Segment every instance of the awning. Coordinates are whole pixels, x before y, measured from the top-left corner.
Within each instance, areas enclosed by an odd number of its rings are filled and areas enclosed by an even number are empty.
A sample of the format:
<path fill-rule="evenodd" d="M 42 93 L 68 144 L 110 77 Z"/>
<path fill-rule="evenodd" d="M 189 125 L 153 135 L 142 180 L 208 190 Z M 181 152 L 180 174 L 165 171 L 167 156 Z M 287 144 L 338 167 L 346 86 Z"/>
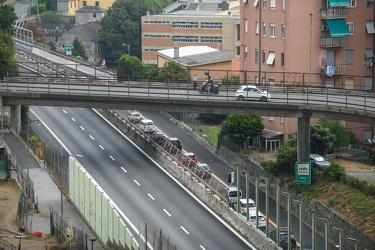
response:
<path fill-rule="evenodd" d="M 258 5 L 259 0 L 254 0 L 254 2 L 253 6 L 255 7 L 259 6 Z"/>
<path fill-rule="evenodd" d="M 270 65 L 273 65 L 275 57 L 275 53 L 274 52 L 270 52 L 266 63 Z"/>
<path fill-rule="evenodd" d="M 349 7 L 350 5 L 349 0 L 328 0 L 328 1 L 332 8 L 333 7 Z"/>
<path fill-rule="evenodd" d="M 348 27 L 344 18 L 339 18 L 341 19 L 332 19 L 326 20 L 331 36 L 332 37 L 341 37 L 350 36 L 350 33 Z"/>
<path fill-rule="evenodd" d="M 373 34 L 375 33 L 374 22 L 372 21 L 366 21 L 366 29 L 368 34 Z"/>
<path fill-rule="evenodd" d="M 263 129 L 263 130 L 259 135 L 259 137 L 261 137 L 269 139 L 279 136 L 283 134 L 282 132 L 275 131 L 267 129 Z"/>

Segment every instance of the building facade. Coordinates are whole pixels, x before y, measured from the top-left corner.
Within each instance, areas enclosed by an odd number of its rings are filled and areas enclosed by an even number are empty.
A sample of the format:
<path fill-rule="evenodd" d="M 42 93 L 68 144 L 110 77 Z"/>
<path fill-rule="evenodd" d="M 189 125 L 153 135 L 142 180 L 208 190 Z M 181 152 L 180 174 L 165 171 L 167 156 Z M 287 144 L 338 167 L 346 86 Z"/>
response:
<path fill-rule="evenodd" d="M 239 8 L 240 4 L 238 0 L 233 1 L 227 0 L 200 0 L 198 1 L 190 0 L 178 1 L 164 9 L 163 14 L 153 15 L 146 15 L 142 17 L 142 61 L 145 63 L 156 64 L 156 51 L 166 49 L 177 47 L 194 46 L 208 46 L 239 59 L 240 51 L 240 30 L 239 25 L 240 21 Z"/>
<path fill-rule="evenodd" d="M 82 1 L 78 0 L 57 0 L 57 11 L 62 14 L 65 15 L 72 16 L 76 15 L 76 11 L 86 6 L 94 6 L 102 8 L 106 10 L 110 7 L 111 7 L 115 0 L 100 0 L 102 1 L 96 0 L 86 0 Z"/>

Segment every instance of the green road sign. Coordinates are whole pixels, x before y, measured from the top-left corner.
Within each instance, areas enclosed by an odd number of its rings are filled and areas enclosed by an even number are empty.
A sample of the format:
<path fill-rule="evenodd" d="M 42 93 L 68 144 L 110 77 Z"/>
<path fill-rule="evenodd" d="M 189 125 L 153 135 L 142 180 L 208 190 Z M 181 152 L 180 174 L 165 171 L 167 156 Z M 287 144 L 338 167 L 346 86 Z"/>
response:
<path fill-rule="evenodd" d="M 311 184 L 311 162 L 297 162 L 296 165 L 295 169 L 296 173 L 296 184 Z"/>
<path fill-rule="evenodd" d="M 72 47 L 68 45 L 67 47 L 66 45 L 66 55 L 72 55 Z"/>

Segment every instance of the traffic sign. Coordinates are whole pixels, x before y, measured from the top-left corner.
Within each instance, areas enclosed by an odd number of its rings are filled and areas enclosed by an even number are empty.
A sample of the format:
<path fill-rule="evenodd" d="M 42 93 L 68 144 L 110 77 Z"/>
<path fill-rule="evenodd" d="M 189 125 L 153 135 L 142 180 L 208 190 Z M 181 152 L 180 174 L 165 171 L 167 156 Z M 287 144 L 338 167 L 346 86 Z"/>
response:
<path fill-rule="evenodd" d="M 296 165 L 295 169 L 296 173 L 296 184 L 311 184 L 311 162 L 297 162 Z"/>
<path fill-rule="evenodd" d="M 72 47 L 68 45 L 66 47 L 66 55 L 72 55 Z"/>

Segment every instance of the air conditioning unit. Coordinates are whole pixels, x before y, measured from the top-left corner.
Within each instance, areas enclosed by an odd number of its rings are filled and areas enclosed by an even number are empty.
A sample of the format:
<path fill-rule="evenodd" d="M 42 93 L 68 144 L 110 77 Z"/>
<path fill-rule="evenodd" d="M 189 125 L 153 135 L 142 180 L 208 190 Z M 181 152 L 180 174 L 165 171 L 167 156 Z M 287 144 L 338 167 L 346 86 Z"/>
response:
<path fill-rule="evenodd" d="M 373 66 L 373 62 L 366 62 L 366 66 L 368 67 L 372 67 Z"/>
<path fill-rule="evenodd" d="M 321 31 L 327 31 L 328 29 L 327 25 L 321 25 Z"/>

